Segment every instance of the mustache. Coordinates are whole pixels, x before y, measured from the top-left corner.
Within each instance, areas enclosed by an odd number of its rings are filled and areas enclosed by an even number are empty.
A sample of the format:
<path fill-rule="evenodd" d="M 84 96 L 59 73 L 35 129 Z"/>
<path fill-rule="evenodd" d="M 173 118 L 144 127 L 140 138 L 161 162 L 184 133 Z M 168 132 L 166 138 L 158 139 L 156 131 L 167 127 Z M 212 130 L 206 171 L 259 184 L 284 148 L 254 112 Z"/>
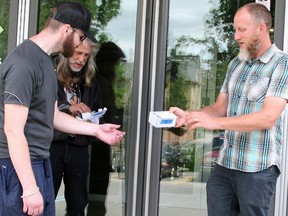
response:
<path fill-rule="evenodd" d="M 70 62 L 73 64 L 75 64 L 79 65 L 84 66 L 84 63 L 75 61 Z"/>

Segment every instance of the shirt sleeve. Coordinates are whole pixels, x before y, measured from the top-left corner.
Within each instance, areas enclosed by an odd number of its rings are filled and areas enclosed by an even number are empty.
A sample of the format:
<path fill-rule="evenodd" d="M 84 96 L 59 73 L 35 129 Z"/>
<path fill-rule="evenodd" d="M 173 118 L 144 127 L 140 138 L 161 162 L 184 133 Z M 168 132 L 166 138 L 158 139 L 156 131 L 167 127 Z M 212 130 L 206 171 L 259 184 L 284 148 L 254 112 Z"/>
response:
<path fill-rule="evenodd" d="M 30 66 L 26 64 L 21 61 L 15 61 L 15 63 L 10 65 L 6 71 L 4 73 L 4 78 L 3 80 L 5 84 L 4 85 L 4 103 L 7 104 L 20 104 L 25 106 L 30 107 L 30 105 L 32 97 L 34 90 L 33 80 L 35 79 L 33 68 L 29 67 Z"/>
<path fill-rule="evenodd" d="M 266 96 L 270 96 L 277 97 L 281 98 L 288 99 L 288 56 L 284 55 L 280 60 L 274 67 L 271 79 L 268 90 Z"/>

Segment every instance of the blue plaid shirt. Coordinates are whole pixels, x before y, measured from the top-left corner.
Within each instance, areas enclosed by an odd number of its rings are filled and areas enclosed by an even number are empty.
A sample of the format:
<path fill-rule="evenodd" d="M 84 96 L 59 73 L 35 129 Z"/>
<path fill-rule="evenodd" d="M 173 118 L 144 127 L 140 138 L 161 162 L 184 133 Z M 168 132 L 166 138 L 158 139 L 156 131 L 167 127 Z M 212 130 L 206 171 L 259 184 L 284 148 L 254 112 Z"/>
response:
<path fill-rule="evenodd" d="M 238 57 L 234 58 L 229 64 L 225 80 L 222 87 L 221 92 L 227 94 L 229 99 L 227 114 L 228 117 L 243 115 L 259 111 L 261 110 L 266 96 L 271 96 L 281 98 L 288 99 L 288 56 L 280 50 L 273 44 L 260 58 L 248 61 L 240 61 Z M 277 165 L 280 170 L 280 162 L 283 122 L 283 113 L 277 120 L 275 124 L 271 129 L 254 131 L 252 132 L 225 131 L 225 136 L 224 143 L 220 151 L 217 163 L 227 168 L 245 172 L 257 172 L 266 169 L 272 165 Z"/>

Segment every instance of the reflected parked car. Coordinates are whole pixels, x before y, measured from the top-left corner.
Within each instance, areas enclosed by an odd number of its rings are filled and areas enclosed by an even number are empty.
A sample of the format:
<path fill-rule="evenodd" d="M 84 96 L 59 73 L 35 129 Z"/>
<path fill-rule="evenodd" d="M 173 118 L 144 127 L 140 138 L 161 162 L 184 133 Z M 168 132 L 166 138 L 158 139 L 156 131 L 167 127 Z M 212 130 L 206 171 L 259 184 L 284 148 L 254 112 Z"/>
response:
<path fill-rule="evenodd" d="M 203 169 L 210 169 L 214 168 L 215 164 L 215 162 L 217 159 L 218 158 L 220 149 L 224 141 L 224 134 L 220 134 L 219 136 L 215 136 L 212 141 L 212 146 L 211 150 L 205 153 L 204 152 L 203 161 Z"/>

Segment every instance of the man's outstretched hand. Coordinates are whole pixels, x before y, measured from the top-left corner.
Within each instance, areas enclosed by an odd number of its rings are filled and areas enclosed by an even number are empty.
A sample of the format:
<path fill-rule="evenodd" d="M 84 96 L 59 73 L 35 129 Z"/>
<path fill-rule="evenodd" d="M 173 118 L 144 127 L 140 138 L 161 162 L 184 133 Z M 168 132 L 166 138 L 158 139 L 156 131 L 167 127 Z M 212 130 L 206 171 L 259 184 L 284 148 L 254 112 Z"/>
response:
<path fill-rule="evenodd" d="M 97 133 L 96 136 L 98 138 L 102 141 L 110 145 L 114 145 L 119 143 L 123 138 L 125 134 L 126 133 L 118 130 L 118 129 L 120 126 L 121 125 L 109 124 L 105 123 L 107 124 L 102 124 L 98 125 L 99 127 L 97 131 L 95 132 Z"/>

